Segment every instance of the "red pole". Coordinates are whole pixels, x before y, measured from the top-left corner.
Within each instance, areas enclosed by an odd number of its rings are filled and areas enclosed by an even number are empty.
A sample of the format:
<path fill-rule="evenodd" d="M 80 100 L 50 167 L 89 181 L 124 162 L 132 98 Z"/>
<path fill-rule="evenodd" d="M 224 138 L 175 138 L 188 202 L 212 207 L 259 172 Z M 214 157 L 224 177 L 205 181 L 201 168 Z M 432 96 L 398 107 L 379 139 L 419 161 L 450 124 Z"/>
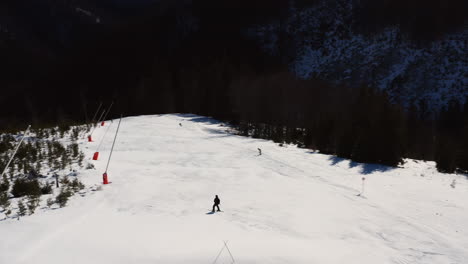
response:
<path fill-rule="evenodd" d="M 88 137 L 88 142 L 94 142 L 92 140 L 92 136 L 90 134 Z"/>
<path fill-rule="evenodd" d="M 93 156 L 93 160 L 98 160 L 99 154 L 99 152 L 95 152 Z"/>

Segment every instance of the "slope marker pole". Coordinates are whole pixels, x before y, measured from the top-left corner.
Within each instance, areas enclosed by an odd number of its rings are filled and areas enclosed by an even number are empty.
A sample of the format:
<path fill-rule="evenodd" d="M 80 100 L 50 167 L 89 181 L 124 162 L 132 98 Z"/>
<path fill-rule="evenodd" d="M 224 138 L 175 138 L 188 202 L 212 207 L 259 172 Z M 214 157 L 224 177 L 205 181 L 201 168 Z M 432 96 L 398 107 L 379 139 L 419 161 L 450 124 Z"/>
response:
<path fill-rule="evenodd" d="M 103 110 L 98 120 L 97 121 L 96 126 L 101 122 L 102 118 L 104 115 L 106 111 L 106 109 L 103 109 Z"/>
<path fill-rule="evenodd" d="M 103 101 L 101 101 L 98 108 L 95 113 L 91 121 L 91 123 L 94 123 L 95 121 L 95 117 L 96 119 L 98 112 L 99 114 L 99 110 L 101 109 L 103 103 L 101 102 Z"/>
<path fill-rule="evenodd" d="M 16 154 L 19 149 L 20 146 L 24 140 L 28 133 L 31 126 L 32 125 L 29 125 L 26 130 L 21 140 L 17 145 L 12 156 L 5 167 L 0 177 L 0 178 L 4 178 L 3 177 L 7 170 L 10 164 L 14 158 Z"/>
<path fill-rule="evenodd" d="M 364 177 L 362 177 L 362 181 L 361 192 L 356 196 L 362 196 L 364 193 L 365 188 L 365 184 L 366 178 Z"/>
<path fill-rule="evenodd" d="M 88 142 L 92 142 L 93 140 L 92 141 L 92 136 L 96 128 L 97 124 L 95 125 L 93 121 L 93 125 L 94 127 L 90 134 L 89 136 L 88 134 Z M 98 124 L 101 119 L 106 110 L 104 109 L 99 118 L 98 122 Z"/>
<path fill-rule="evenodd" d="M 100 141 L 100 143 L 96 150 L 96 151 L 93 156 L 93 160 L 98 160 L 99 155 L 99 151 L 108 132 L 111 126 L 112 126 L 113 120 L 111 120 L 111 125 L 108 126 L 106 130 L 104 135 Z"/>
<path fill-rule="evenodd" d="M 101 121 L 101 126 L 104 126 L 105 125 L 105 121 L 114 103 L 114 101 L 112 101 L 111 104 L 106 113 Z"/>
<path fill-rule="evenodd" d="M 111 150 L 109 157 L 104 174 L 103 175 L 103 184 L 108 184 L 108 178 L 107 171 L 110 163 L 114 148 L 117 137 L 119 130 L 122 118 L 122 114 L 119 121 L 119 122 L 114 139 Z"/>

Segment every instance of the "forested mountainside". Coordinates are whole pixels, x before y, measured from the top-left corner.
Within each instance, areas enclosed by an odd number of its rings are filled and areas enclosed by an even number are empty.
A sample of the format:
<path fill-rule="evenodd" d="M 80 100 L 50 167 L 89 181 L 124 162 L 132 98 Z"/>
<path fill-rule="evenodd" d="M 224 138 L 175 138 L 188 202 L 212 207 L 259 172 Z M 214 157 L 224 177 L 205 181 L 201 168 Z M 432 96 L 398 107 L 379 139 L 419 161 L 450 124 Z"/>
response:
<path fill-rule="evenodd" d="M 147 0 L 136 1 L 116 0 L 94 1 L 80 0 L 47 1 L 29 0 L 9 0 L 0 2 L 0 39 L 2 100 L 15 101 L 16 109 L 24 119 L 35 120 L 65 118 L 84 119 L 83 101 L 97 103 L 105 96 L 133 98 L 134 103 L 128 103 L 124 111 L 140 113 L 141 102 L 147 100 L 131 93 L 134 88 L 161 81 L 147 76 L 159 68 L 173 72 L 181 68 L 195 72 L 216 61 L 240 67 L 260 67 L 263 72 L 272 72 L 285 68 L 304 79 L 319 79 L 333 85 L 356 87 L 364 85 L 387 91 L 391 100 L 407 107 L 411 104 L 424 105 L 423 110 L 439 110 L 453 100 L 463 103 L 467 95 L 466 22 L 466 2 L 461 0 L 400 1 L 338 0 L 293 0 L 273 1 L 259 0 L 231 2 L 181 0 L 177 1 Z M 153 85 L 143 90 L 151 90 L 150 94 L 175 94 L 177 89 Z M 50 92 L 63 102 L 70 92 L 81 99 L 76 102 L 60 103 L 48 100 Z M 171 103 L 171 107 L 152 107 L 147 111 L 182 111 Z M 240 79 L 239 71 L 227 73 L 230 80 Z M 11 115 L 9 106 L 2 110 L 2 120 Z M 47 109 L 36 105 L 38 101 L 48 105 Z M 187 78 L 181 81 L 193 82 Z"/>
<path fill-rule="evenodd" d="M 346 84 L 355 87 L 364 84 L 384 90 L 389 94 L 393 102 L 401 103 L 408 107 L 412 103 L 417 104 L 422 100 L 434 110 L 439 110 L 453 100 L 463 101 L 468 94 L 467 59 L 467 43 L 468 31 L 463 25 L 463 16 L 460 10 L 466 10 L 466 5 L 459 1 L 410 1 L 411 3 L 400 1 L 390 1 L 386 3 L 379 1 L 365 1 L 345 0 L 329 1 L 321 0 L 310 6 L 297 6 L 292 2 L 286 16 L 281 20 L 252 27 L 251 34 L 256 37 L 266 52 L 284 56 L 291 70 L 302 78 L 318 78 L 334 83 Z"/>

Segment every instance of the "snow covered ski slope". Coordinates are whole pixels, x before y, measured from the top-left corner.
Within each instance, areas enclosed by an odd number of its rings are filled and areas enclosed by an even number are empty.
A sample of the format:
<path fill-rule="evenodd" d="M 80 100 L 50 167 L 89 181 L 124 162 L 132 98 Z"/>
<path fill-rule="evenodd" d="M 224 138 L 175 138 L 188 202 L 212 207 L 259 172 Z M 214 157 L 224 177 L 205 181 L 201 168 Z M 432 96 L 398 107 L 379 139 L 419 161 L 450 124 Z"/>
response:
<path fill-rule="evenodd" d="M 223 248 L 226 240 L 235 263 L 354 264 L 468 264 L 468 180 L 462 176 L 438 174 L 431 163 L 408 161 L 404 168 L 392 169 L 380 166 L 358 164 L 290 146 L 282 147 L 269 141 L 235 136 L 226 132 L 227 128 L 207 118 L 191 115 L 163 115 L 124 118 L 108 173 L 111 184 L 104 186 L 101 191 L 90 192 L 84 197 L 73 197 L 68 206 L 58 210 L 45 210 L 17 221 L 13 219 L 0 221 L 0 263 L 70 264 L 165 263 L 211 264 L 222 251 L 216 263 L 233 263 L 228 250 Z M 113 138 L 109 136 L 116 128 L 115 121 L 104 142 L 99 161 L 93 162 L 97 169 L 80 171 L 79 177 L 87 185 L 100 185 Z M 80 144 L 90 158 L 100 142 L 88 143 L 84 141 Z M 220 196 L 222 213 L 210 214 L 215 194 Z M 104 134 L 105 128 L 96 129 L 94 136 L 97 142 Z M 366 178 L 364 195 L 356 196 L 361 192 L 362 177 Z M 262 148 L 261 157 L 257 149 Z"/>

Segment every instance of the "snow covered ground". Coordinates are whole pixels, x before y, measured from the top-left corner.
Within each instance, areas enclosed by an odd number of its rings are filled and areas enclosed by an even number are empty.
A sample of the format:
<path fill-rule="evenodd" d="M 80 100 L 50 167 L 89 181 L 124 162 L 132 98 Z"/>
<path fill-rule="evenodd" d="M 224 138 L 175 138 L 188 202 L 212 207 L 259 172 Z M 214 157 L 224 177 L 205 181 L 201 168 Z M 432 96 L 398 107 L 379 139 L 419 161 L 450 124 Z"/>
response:
<path fill-rule="evenodd" d="M 0 263 L 35 263 L 52 264 L 75 263 L 205 263 L 213 263 L 226 240 L 236 263 L 282 263 L 307 264 L 340 263 L 378 264 L 393 263 L 468 264 L 468 180 L 463 176 L 438 174 L 432 163 L 408 161 L 404 168 L 390 169 L 382 166 L 358 164 L 291 146 L 281 147 L 269 141 L 235 136 L 226 132 L 226 127 L 210 119 L 192 115 L 163 115 L 155 116 L 131 117 L 123 119 L 109 171 L 110 185 L 103 186 L 102 190 L 89 193 L 83 197 L 73 197 L 68 206 L 58 210 L 45 210 L 19 220 L 11 219 L 0 221 Z M 86 185 L 100 185 L 112 141 L 112 133 L 117 127 L 115 121 L 104 142 L 99 161 L 95 162 L 96 170 L 82 170 L 79 177 Z M 90 158 L 100 142 L 88 143 L 84 141 L 80 144 Z M 222 213 L 209 214 L 216 193 L 220 197 Z M 217 263 L 232 263 L 227 249 L 223 249 Z M 96 129 L 94 138 L 97 142 L 104 134 L 105 128 Z M 365 179 L 365 193 L 359 196 L 363 176 Z M 264 155 L 258 156 L 257 148 L 261 148 Z"/>

